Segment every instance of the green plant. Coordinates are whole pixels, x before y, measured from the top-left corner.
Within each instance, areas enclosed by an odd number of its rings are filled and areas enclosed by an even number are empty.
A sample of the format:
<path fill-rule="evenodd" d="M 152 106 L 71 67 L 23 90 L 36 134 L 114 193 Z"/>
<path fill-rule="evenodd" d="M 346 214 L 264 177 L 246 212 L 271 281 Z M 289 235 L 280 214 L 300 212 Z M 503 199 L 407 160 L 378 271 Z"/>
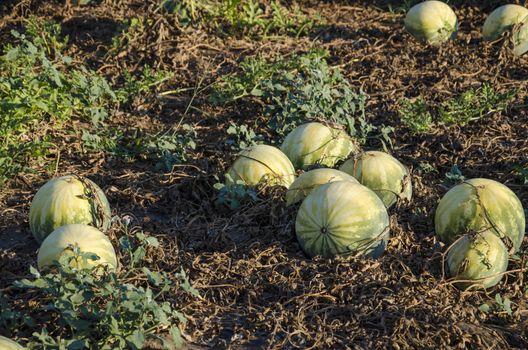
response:
<path fill-rule="evenodd" d="M 152 91 L 158 87 L 163 83 L 173 77 L 173 74 L 167 71 L 161 70 L 156 70 L 147 65 L 145 65 L 141 71 L 137 75 L 133 75 L 126 70 L 123 74 L 124 83 L 122 87 L 116 90 L 116 94 L 119 100 L 123 103 L 130 103 L 133 98 Z"/>
<path fill-rule="evenodd" d="M 227 130 L 228 137 L 225 143 L 231 150 L 238 151 L 254 145 L 263 140 L 263 136 L 255 134 L 255 131 L 245 124 L 240 125 L 230 122 L 230 125 Z"/>
<path fill-rule="evenodd" d="M 318 15 L 309 16 L 301 11 L 299 7 L 295 5 L 288 7 L 284 6 L 277 0 L 266 2 L 255 0 L 229 0 L 225 1 L 209 0 L 200 1 L 188 0 L 181 1 L 169 0 L 163 0 L 157 9 L 162 9 L 168 13 L 176 16 L 177 22 L 181 25 L 195 25 L 213 29 L 225 34 L 258 37 L 265 38 L 270 35 L 291 35 L 296 37 L 307 34 L 323 22 Z"/>
<path fill-rule="evenodd" d="M 387 4 L 388 11 L 392 14 L 397 14 L 401 13 L 404 14 L 408 12 L 408 11 L 416 1 L 412 0 L 404 0 L 403 2 L 401 1 L 397 1 L 395 5 L 391 2 Z"/>
<path fill-rule="evenodd" d="M 251 96 L 260 100 L 264 103 L 264 114 L 268 121 L 268 128 L 276 135 L 276 141 L 280 141 L 292 130 L 298 126 L 310 121 L 323 121 L 343 125 L 349 134 L 354 137 L 361 143 L 373 138 L 380 140 L 384 146 L 391 143 L 390 134 L 394 129 L 383 125 L 375 126 L 367 121 L 365 114 L 365 107 L 367 95 L 361 91 L 355 92 L 351 85 L 342 75 L 339 69 L 330 67 L 324 58 L 329 54 L 325 51 L 314 51 L 303 55 L 299 55 L 286 58 L 280 58 L 273 62 L 266 62 L 261 59 L 250 59 L 241 63 L 241 69 L 239 73 L 226 76 L 217 81 L 213 87 L 211 98 L 215 103 L 228 103 L 238 99 Z"/>
<path fill-rule="evenodd" d="M 145 34 L 148 25 L 150 25 L 150 19 L 145 20 L 144 18 L 138 17 L 134 17 L 129 19 L 124 20 L 119 27 L 118 32 L 112 39 L 112 44 L 108 54 L 110 54 L 118 50 L 124 49 L 128 46 L 132 45 L 138 39 Z"/>
<path fill-rule="evenodd" d="M 438 173 L 438 170 L 431 164 L 427 162 L 423 161 L 419 163 L 418 169 L 420 172 L 425 174 L 430 173 Z"/>
<path fill-rule="evenodd" d="M 142 160 L 150 162 L 154 164 L 154 168 L 158 171 L 171 171 L 174 165 L 183 163 L 187 160 L 188 152 L 195 149 L 196 145 L 195 140 L 196 136 L 196 132 L 192 126 L 188 124 L 181 124 L 179 129 L 173 128 L 154 134 L 138 129 L 123 130 L 114 128 L 104 129 L 97 129 L 95 133 L 85 130 L 82 135 L 83 147 L 85 151 L 102 151 L 107 154 L 126 158 L 130 161 L 137 160 Z"/>
<path fill-rule="evenodd" d="M 215 205 L 220 206 L 225 206 L 231 210 L 235 210 L 240 208 L 244 204 L 256 201 L 258 198 L 255 188 L 243 184 L 242 180 L 235 184 L 229 184 L 227 187 L 223 182 L 218 181 L 213 187 L 219 192 L 215 201 Z"/>
<path fill-rule="evenodd" d="M 480 305 L 478 309 L 483 312 L 487 313 L 494 312 L 498 313 L 499 312 L 505 312 L 508 316 L 512 316 L 513 312 L 511 308 L 512 302 L 508 297 L 502 297 L 499 293 L 495 293 L 494 303 L 484 303 Z"/>
<path fill-rule="evenodd" d="M 515 165 L 513 168 L 514 171 L 522 182 L 523 182 L 524 186 L 528 184 L 528 168 L 520 165 Z"/>
<path fill-rule="evenodd" d="M 405 126 L 410 129 L 413 134 L 417 134 L 426 133 L 430 131 L 432 123 L 432 117 L 429 111 L 426 103 L 424 98 L 420 96 L 413 101 L 408 99 L 403 99 L 400 103 L 400 107 L 398 111 L 400 119 Z"/>
<path fill-rule="evenodd" d="M 445 102 L 441 105 L 438 112 L 440 122 L 447 124 L 452 124 L 465 125 L 472 121 L 475 121 L 505 110 L 517 92 L 515 89 L 502 94 L 495 91 L 491 85 L 484 83 L 479 89 L 469 89 L 460 95 Z"/>
<path fill-rule="evenodd" d="M 258 97 L 262 96 L 263 92 L 261 88 L 262 82 L 268 80 L 275 80 L 279 79 L 281 74 L 287 72 L 291 74 L 304 68 L 301 58 L 313 59 L 326 57 L 329 53 L 326 51 L 313 51 L 302 55 L 295 55 L 291 57 L 282 57 L 272 62 L 268 62 L 260 57 L 250 57 L 246 58 L 240 63 L 239 72 L 235 74 L 225 75 L 220 78 L 213 86 L 213 90 L 210 97 L 211 101 L 216 104 L 225 104 L 249 96 L 254 96 Z"/>
<path fill-rule="evenodd" d="M 31 17 L 26 24 L 26 33 L 11 32 L 18 44 L 6 46 L 0 60 L 0 136 L 0 184 L 21 171 L 31 171 L 30 159 L 41 158 L 51 152 L 55 147 L 52 142 L 53 138 L 49 130 L 62 127 L 66 121 L 73 117 L 99 124 L 108 117 L 108 111 L 116 101 L 116 95 L 106 80 L 82 65 L 74 64 L 70 58 L 62 55 L 61 51 L 66 44 L 68 38 L 60 38 L 60 26 L 52 23 L 41 23 Z"/>
<path fill-rule="evenodd" d="M 95 268 L 79 268 L 71 261 L 98 259 L 91 253 L 84 253 L 74 246 L 72 255 L 63 255 L 49 272 L 42 274 L 32 267 L 30 271 L 33 277 L 15 282 L 15 287 L 39 302 L 33 307 L 25 306 L 23 311 L 31 317 L 31 322 L 24 323 L 33 333 L 27 345 L 28 349 L 82 349 L 86 348 L 107 349 L 143 349 L 147 340 L 156 340 L 163 344 L 163 348 L 169 348 L 168 340 L 162 335 L 167 334 L 177 346 L 183 344 L 178 324 L 187 322 L 185 316 L 176 310 L 167 297 L 173 294 L 179 288 L 197 297 L 197 292 L 190 284 L 184 271 L 173 275 L 149 269 L 143 262 L 149 249 L 155 249 L 159 244 L 156 238 L 146 236 L 141 232 L 131 233 L 125 228 L 125 235 L 121 237 L 120 244 L 126 266 L 122 275 L 101 267 Z M 54 319 L 44 328 L 34 322 L 38 320 Z"/>
<path fill-rule="evenodd" d="M 459 168 L 457 164 L 454 164 L 448 172 L 446 172 L 444 180 L 444 184 L 447 186 L 461 183 L 466 180 L 466 178 L 463 174 Z"/>

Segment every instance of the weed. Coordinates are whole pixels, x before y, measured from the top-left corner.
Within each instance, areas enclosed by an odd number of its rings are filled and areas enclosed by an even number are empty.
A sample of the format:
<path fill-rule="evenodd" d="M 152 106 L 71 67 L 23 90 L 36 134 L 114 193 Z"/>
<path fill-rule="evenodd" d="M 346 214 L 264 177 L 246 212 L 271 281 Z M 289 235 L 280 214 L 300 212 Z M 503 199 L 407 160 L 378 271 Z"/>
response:
<path fill-rule="evenodd" d="M 324 58 L 328 53 L 325 51 L 315 51 L 307 54 L 278 60 L 274 62 L 268 63 L 261 59 L 251 59 L 241 64 L 241 72 L 223 78 L 215 84 L 211 98 L 217 103 L 228 103 L 240 98 L 251 96 L 259 99 L 265 104 L 264 113 L 268 120 L 268 128 L 275 134 L 277 143 L 290 131 L 301 124 L 310 121 L 324 121 L 343 125 L 351 135 L 361 143 L 365 143 L 367 139 L 374 138 L 380 139 L 384 143 L 390 144 L 390 134 L 393 128 L 382 126 L 378 128 L 367 121 L 365 115 L 365 107 L 367 96 L 361 91 L 355 92 L 350 84 L 342 75 L 338 69 L 330 67 Z"/>
<path fill-rule="evenodd" d="M 460 95 L 443 103 L 439 109 L 438 113 L 440 122 L 447 124 L 452 124 L 465 125 L 470 122 L 478 120 L 491 115 L 495 113 L 504 111 L 517 93 L 515 89 L 502 94 L 497 92 L 488 84 L 484 83 L 479 89 L 469 89 Z"/>
<path fill-rule="evenodd" d="M 425 174 L 430 173 L 438 173 L 438 170 L 431 164 L 427 162 L 420 162 L 419 165 L 418 169 L 421 173 Z"/>
<path fill-rule="evenodd" d="M 489 116 L 495 113 L 499 113 L 505 110 L 517 93 L 515 89 L 501 94 L 496 92 L 489 84 L 484 83 L 479 89 L 468 89 L 460 95 L 445 101 L 441 105 L 437 110 L 434 110 L 438 122 L 447 125 L 457 125 L 464 126 L 471 122 L 476 121 Z M 400 103 L 399 115 L 403 124 L 410 129 L 413 134 L 417 134 L 426 133 L 430 131 L 433 124 L 433 115 L 428 111 L 433 110 L 427 103 L 424 98 L 420 96 L 413 101 L 404 98 Z"/>
<path fill-rule="evenodd" d="M 246 185 L 241 181 L 236 184 L 228 186 L 221 182 L 216 178 L 219 181 L 213 186 L 218 192 L 218 196 L 215 201 L 215 205 L 220 206 L 224 206 L 232 210 L 239 209 L 243 205 L 252 202 L 256 201 L 258 197 L 255 189 Z"/>
<path fill-rule="evenodd" d="M 403 2 L 398 0 L 397 5 L 390 3 L 387 4 L 388 9 L 391 14 L 398 14 L 402 13 L 403 14 L 407 13 L 412 6 L 416 3 L 416 1 L 410 0 L 404 0 Z"/>
<path fill-rule="evenodd" d="M 511 308 L 511 304 L 512 304 L 510 299 L 506 297 L 502 297 L 499 293 L 497 293 L 494 300 L 496 302 L 492 304 L 485 303 L 479 306 L 479 310 L 486 313 L 494 312 L 498 313 L 501 312 L 507 313 L 506 314 L 511 317 L 513 313 Z"/>
<path fill-rule="evenodd" d="M 400 118 L 402 122 L 406 127 L 410 129 L 413 134 L 417 134 L 426 133 L 430 131 L 432 122 L 432 117 L 428 109 L 426 102 L 424 98 L 420 96 L 413 101 L 408 99 L 403 99 L 400 103 L 400 107 L 398 111 Z"/>
<path fill-rule="evenodd" d="M 237 125 L 231 122 L 227 130 L 228 137 L 225 143 L 231 150 L 235 151 L 239 151 L 255 144 L 263 140 L 263 136 L 255 134 L 255 131 L 245 124 Z"/>
<path fill-rule="evenodd" d="M 315 15 L 311 17 L 302 12 L 298 6 L 294 5 L 289 8 L 282 5 L 280 1 L 274 0 L 269 3 L 255 0 L 236 0 L 218 1 L 212 0 L 200 1 L 188 0 L 184 1 L 162 0 L 159 7 L 168 13 L 176 16 L 179 25 L 194 25 L 211 28 L 227 35 L 241 35 L 265 38 L 270 35 L 291 35 L 296 37 L 307 34 L 323 22 L 321 18 Z"/>
<path fill-rule="evenodd" d="M 73 64 L 70 58 L 62 55 L 60 51 L 66 44 L 67 38 L 59 38 L 60 26 L 52 23 L 40 23 L 32 18 L 27 21 L 27 30 L 24 35 L 14 31 L 11 33 L 18 42 L 17 46 L 7 45 L 0 59 L 0 112 L 2 116 L 0 122 L 0 185 L 10 177 L 22 171 L 30 171 L 29 160 L 47 155 L 53 147 L 51 143 L 50 130 L 59 127 L 73 116 L 90 121 L 94 124 L 100 123 L 108 117 L 108 110 L 116 101 L 116 95 L 105 79 L 81 65 Z"/>
<path fill-rule="evenodd" d="M 522 182 L 523 182 L 524 186 L 528 184 L 528 168 L 519 165 L 515 165 L 513 168 L 514 171 Z"/>
<path fill-rule="evenodd" d="M 125 274 L 121 275 L 102 267 L 93 268 L 78 268 L 72 261 L 84 260 L 88 261 L 99 259 L 95 254 L 80 251 L 78 247 L 72 247 L 73 255 L 63 255 L 45 275 L 33 268 L 29 268 L 33 277 L 15 282 L 14 287 L 30 295 L 37 303 L 31 308 L 26 306 L 15 314 L 12 310 L 7 316 L 18 316 L 18 322 L 25 325 L 18 328 L 18 337 L 22 338 L 24 333 L 33 332 L 27 348 L 74 349 L 94 348 L 101 349 L 142 349 L 148 339 L 158 339 L 167 349 L 170 345 L 159 333 L 168 333 L 176 345 L 182 345 L 181 334 L 177 324 L 186 323 L 186 317 L 165 300 L 165 296 L 172 294 L 179 288 L 197 297 L 199 293 L 191 286 L 184 271 L 173 275 L 162 272 L 153 271 L 143 264 L 147 250 L 157 247 L 159 243 L 156 238 L 145 236 L 141 231 L 134 234 L 125 229 L 125 234 L 120 240 L 120 248 L 127 262 Z M 50 319 L 54 320 L 43 329 L 35 320 Z"/>
<path fill-rule="evenodd" d="M 144 34 L 147 29 L 147 25 L 151 24 L 148 19 L 146 22 L 143 18 L 137 17 L 132 17 L 134 18 L 124 20 L 121 24 L 118 30 L 118 34 L 112 37 L 112 44 L 108 54 L 112 54 L 113 52 L 121 50 L 131 45 L 139 38 L 144 35 Z"/>
<path fill-rule="evenodd" d="M 458 184 L 464 181 L 465 181 L 466 177 L 463 174 L 459 168 L 457 164 L 454 164 L 450 170 L 445 174 L 444 185 L 449 186 Z"/>
<path fill-rule="evenodd" d="M 138 129 L 122 130 L 114 128 L 106 129 L 101 129 L 94 133 L 84 130 L 82 135 L 83 147 L 85 151 L 102 151 L 108 154 L 131 160 L 144 160 L 154 163 L 154 168 L 158 171 L 171 171 L 174 165 L 182 163 L 187 160 L 187 152 L 196 148 L 195 140 L 196 133 L 193 127 L 187 124 L 182 124 L 179 130 L 171 129 L 155 134 L 149 133 Z"/>
<path fill-rule="evenodd" d="M 133 98 L 137 96 L 141 96 L 146 93 L 150 92 L 158 87 L 163 83 L 173 77 L 172 73 L 162 70 L 155 70 L 146 64 L 141 71 L 137 75 L 133 75 L 127 71 L 124 72 L 123 77 L 124 81 L 123 86 L 116 91 L 119 101 L 123 103 L 130 103 Z"/>
<path fill-rule="evenodd" d="M 214 84 L 210 100 L 216 104 L 226 104 L 248 96 L 254 96 L 259 97 L 263 95 L 262 86 L 263 82 L 269 80 L 276 80 L 280 79 L 280 75 L 285 73 L 292 74 L 303 69 L 303 63 L 302 58 L 310 60 L 310 59 L 323 58 L 328 56 L 328 51 L 314 51 L 301 55 L 295 55 L 289 58 L 280 58 L 273 62 L 267 62 L 263 58 L 257 57 L 250 57 L 245 59 L 240 64 L 240 73 L 224 76 Z"/>

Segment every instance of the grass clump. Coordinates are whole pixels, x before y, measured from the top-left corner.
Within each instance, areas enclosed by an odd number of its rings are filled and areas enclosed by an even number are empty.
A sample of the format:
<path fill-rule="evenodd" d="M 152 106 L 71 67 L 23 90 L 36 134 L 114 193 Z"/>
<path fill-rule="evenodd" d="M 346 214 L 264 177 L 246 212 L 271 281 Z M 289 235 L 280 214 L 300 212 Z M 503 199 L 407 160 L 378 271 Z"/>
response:
<path fill-rule="evenodd" d="M 322 19 L 318 16 L 310 16 L 300 10 L 297 5 L 284 6 L 279 0 L 266 1 L 250 0 L 228 0 L 224 1 L 212 0 L 206 0 L 202 1 L 190 0 L 179 1 L 175 0 L 163 0 L 158 8 L 174 16 L 180 25 L 196 25 L 213 29 L 223 34 L 264 38 L 275 35 L 288 35 L 297 37 L 308 34 L 318 26 L 322 24 Z"/>
<path fill-rule="evenodd" d="M 408 128 L 414 134 L 421 134 L 430 132 L 436 121 L 437 124 L 465 126 L 472 122 L 487 118 L 492 115 L 505 111 L 508 107 L 513 99 L 517 94 L 517 90 L 511 90 L 504 93 L 497 92 L 491 85 L 485 83 L 477 89 L 471 88 L 459 95 L 445 101 L 436 109 L 428 105 L 424 98 L 420 96 L 414 100 L 404 99 L 400 102 L 400 107 L 398 111 L 402 124 Z"/>

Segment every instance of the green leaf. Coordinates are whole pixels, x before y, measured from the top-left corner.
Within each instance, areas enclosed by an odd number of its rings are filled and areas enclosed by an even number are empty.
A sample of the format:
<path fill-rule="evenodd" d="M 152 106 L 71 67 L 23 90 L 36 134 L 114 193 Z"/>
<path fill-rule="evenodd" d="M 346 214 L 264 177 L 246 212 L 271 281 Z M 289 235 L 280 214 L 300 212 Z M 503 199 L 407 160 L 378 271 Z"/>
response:
<path fill-rule="evenodd" d="M 134 349 L 142 349 L 145 341 L 145 334 L 138 330 L 135 330 L 132 334 L 126 337 L 126 339 L 129 344 L 129 345 L 133 345 Z"/>
<path fill-rule="evenodd" d="M 488 304 L 484 303 L 482 304 L 477 308 L 481 311 L 487 313 L 490 311 L 490 306 Z"/>
<path fill-rule="evenodd" d="M 169 330 L 169 332 L 176 347 L 178 348 L 182 347 L 183 343 L 183 340 L 181 336 L 181 332 L 179 328 L 176 326 L 171 326 Z"/>

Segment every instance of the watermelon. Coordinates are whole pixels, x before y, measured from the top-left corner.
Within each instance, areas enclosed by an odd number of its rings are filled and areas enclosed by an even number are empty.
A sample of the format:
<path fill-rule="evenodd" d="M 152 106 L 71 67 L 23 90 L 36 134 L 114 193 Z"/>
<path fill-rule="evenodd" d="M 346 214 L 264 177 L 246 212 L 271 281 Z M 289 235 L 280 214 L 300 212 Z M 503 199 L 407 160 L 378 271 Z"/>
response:
<path fill-rule="evenodd" d="M 73 175 L 69 175 L 52 179 L 39 189 L 32 201 L 29 214 L 29 222 L 31 231 L 38 242 L 42 242 L 46 236 L 59 227 L 68 224 L 85 224 L 92 225 L 106 232 L 110 225 L 111 217 L 110 206 L 106 197 L 101 189 L 92 181 L 84 177 Z"/>
<path fill-rule="evenodd" d="M 465 234 L 452 246 L 448 253 L 447 259 L 448 269 L 450 276 L 461 281 L 454 284 L 461 289 L 467 289 L 472 286 L 480 286 L 487 288 L 494 286 L 502 279 L 503 273 L 507 270 L 508 262 L 508 252 L 506 247 L 500 238 L 492 230 L 486 230 L 472 234 Z"/>
<path fill-rule="evenodd" d="M 315 165 L 326 167 L 333 167 L 338 161 L 346 159 L 351 152 L 357 151 L 357 147 L 353 140 L 345 131 L 316 122 L 311 122 L 299 126 L 290 132 L 286 137 L 281 146 L 281 150 L 287 155 L 296 169 L 306 169 Z"/>
<path fill-rule="evenodd" d="M 408 12 L 405 18 L 405 29 L 418 41 L 432 45 L 438 45 L 450 39 L 455 39 L 458 28 L 458 21 L 455 13 L 448 5 L 440 1 L 424 1 L 412 7 Z"/>
<path fill-rule="evenodd" d="M 73 246 L 78 246 L 81 252 L 96 254 L 100 258 L 97 260 L 89 260 L 85 263 L 81 261 L 76 262 L 78 268 L 86 268 L 98 265 L 105 265 L 112 269 L 117 269 L 117 260 L 114 248 L 106 235 L 92 226 L 81 224 L 69 224 L 60 227 L 47 236 L 42 243 L 38 253 L 37 260 L 38 267 L 41 269 L 46 266 L 52 265 L 53 261 L 58 260 L 64 254 L 73 254 Z"/>
<path fill-rule="evenodd" d="M 254 186 L 262 182 L 271 186 L 279 185 L 288 188 L 295 179 L 295 170 L 292 164 L 286 155 L 277 148 L 269 145 L 254 145 L 240 152 L 238 157 L 228 171 L 226 175 L 226 185 L 242 184 L 248 186 Z"/>
<path fill-rule="evenodd" d="M 321 185 L 308 194 L 302 203 L 297 214 L 295 226 L 297 239 L 304 252 L 310 257 L 321 256 L 325 258 L 330 258 L 340 255 L 361 254 L 376 258 L 383 252 L 389 237 L 389 217 L 385 207 L 377 195 L 365 186 L 348 181 L 337 181 Z"/>
<path fill-rule="evenodd" d="M 526 17 L 523 23 L 517 26 L 513 31 L 513 42 L 514 46 L 513 51 L 516 56 L 520 56 L 528 52 L 528 17 Z"/>
<path fill-rule="evenodd" d="M 509 4 L 498 7 L 487 17 L 483 26 L 482 32 L 484 40 L 491 41 L 497 40 L 505 32 L 517 24 L 521 23 L 524 19 L 528 17 L 528 9 L 522 6 L 513 4 Z"/>
<path fill-rule="evenodd" d="M 525 214 L 521 203 L 517 196 L 506 186 L 493 180 L 482 178 L 474 178 L 466 181 L 450 189 L 439 202 L 435 215 L 435 231 L 444 243 L 451 244 L 462 234 L 481 231 L 488 228 L 504 240 L 508 247 L 512 247 L 514 252 L 520 248 L 525 232 Z"/>
<path fill-rule="evenodd" d="M 369 151 L 359 155 L 357 158 L 348 160 L 340 166 L 340 170 L 354 176 L 362 185 L 366 186 L 375 192 L 383 202 L 387 208 L 391 207 L 399 199 L 401 200 L 410 201 L 412 196 L 412 186 L 410 176 L 408 169 L 395 158 L 385 152 L 375 151 Z"/>
<path fill-rule="evenodd" d="M 320 185 L 331 182 L 344 180 L 353 182 L 354 184 L 359 182 L 353 177 L 339 170 L 327 168 L 319 168 L 321 169 L 316 169 L 306 172 L 297 178 L 291 185 L 286 194 L 286 201 L 287 207 L 304 199 L 312 190 Z"/>
<path fill-rule="evenodd" d="M 22 346 L 10 339 L 2 336 L 0 336 L 0 349 L 3 350 L 23 350 L 24 348 Z"/>

